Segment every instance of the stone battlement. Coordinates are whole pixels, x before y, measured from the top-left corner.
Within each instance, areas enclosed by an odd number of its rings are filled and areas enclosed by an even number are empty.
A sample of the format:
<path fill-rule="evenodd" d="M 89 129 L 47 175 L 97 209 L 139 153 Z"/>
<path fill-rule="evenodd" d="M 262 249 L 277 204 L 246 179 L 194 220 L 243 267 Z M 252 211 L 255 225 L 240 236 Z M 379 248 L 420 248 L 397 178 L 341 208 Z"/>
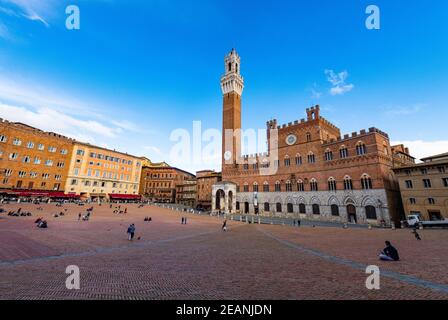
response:
<path fill-rule="evenodd" d="M 350 134 L 346 134 L 342 137 L 338 137 L 338 139 L 331 139 L 328 141 L 325 142 L 327 143 L 331 143 L 347 141 L 352 139 L 359 138 L 371 134 L 378 134 L 382 136 L 387 139 L 389 139 L 389 135 L 386 133 L 374 127 L 372 127 L 367 130 L 363 129 L 358 132 L 353 132 Z"/>
<path fill-rule="evenodd" d="M 290 122 L 286 124 L 278 125 L 278 123 L 277 119 L 273 119 L 267 122 L 266 124 L 268 129 L 277 129 L 279 130 L 284 129 L 288 129 L 288 128 L 300 125 L 304 125 L 310 122 L 317 120 L 330 127 L 336 130 L 340 129 L 329 121 L 319 115 L 320 109 L 320 108 L 317 104 L 317 106 L 309 108 L 306 109 L 307 117 L 307 119 L 303 118 L 299 120 L 295 120 L 294 122 Z"/>

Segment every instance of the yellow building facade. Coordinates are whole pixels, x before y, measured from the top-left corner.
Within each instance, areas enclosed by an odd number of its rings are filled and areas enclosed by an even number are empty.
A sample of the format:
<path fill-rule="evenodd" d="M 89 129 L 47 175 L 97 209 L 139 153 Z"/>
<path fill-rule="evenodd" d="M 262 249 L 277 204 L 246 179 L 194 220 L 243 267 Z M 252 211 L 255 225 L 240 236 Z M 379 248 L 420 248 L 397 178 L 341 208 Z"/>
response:
<path fill-rule="evenodd" d="M 115 200 L 130 200 L 139 198 L 139 187 L 143 158 L 99 147 L 84 143 L 75 142 L 73 148 L 66 186 L 64 191 L 69 194 L 78 195 L 83 199 L 90 199 L 94 201 Z"/>

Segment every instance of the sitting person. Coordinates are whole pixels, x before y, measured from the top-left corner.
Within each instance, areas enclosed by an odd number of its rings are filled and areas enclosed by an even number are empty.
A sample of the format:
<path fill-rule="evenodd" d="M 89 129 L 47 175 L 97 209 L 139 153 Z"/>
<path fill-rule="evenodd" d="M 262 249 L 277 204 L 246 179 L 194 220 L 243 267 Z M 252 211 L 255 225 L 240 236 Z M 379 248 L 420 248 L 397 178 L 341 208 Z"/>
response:
<path fill-rule="evenodd" d="M 36 224 L 40 223 L 43 219 L 44 218 L 38 218 L 35 222 Z"/>
<path fill-rule="evenodd" d="M 399 256 L 398 251 L 395 247 L 393 247 L 389 241 L 386 241 L 385 244 L 386 244 L 386 248 L 380 254 L 379 258 L 383 261 L 398 261 L 400 260 Z"/>
<path fill-rule="evenodd" d="M 37 226 L 39 228 L 47 228 L 47 222 L 44 220 L 43 220 L 39 222 Z"/>

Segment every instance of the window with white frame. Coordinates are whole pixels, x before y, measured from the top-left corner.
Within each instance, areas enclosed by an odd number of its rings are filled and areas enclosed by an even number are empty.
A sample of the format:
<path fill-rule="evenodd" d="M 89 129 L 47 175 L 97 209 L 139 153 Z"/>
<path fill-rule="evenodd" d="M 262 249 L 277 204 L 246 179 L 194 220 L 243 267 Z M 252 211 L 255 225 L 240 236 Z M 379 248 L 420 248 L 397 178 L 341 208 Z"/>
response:
<path fill-rule="evenodd" d="M 17 160 L 18 156 L 19 156 L 18 153 L 10 153 L 9 158 L 9 160 Z"/>
<path fill-rule="evenodd" d="M 13 145 L 17 146 L 21 146 L 22 142 L 19 138 L 14 138 L 13 143 Z"/>

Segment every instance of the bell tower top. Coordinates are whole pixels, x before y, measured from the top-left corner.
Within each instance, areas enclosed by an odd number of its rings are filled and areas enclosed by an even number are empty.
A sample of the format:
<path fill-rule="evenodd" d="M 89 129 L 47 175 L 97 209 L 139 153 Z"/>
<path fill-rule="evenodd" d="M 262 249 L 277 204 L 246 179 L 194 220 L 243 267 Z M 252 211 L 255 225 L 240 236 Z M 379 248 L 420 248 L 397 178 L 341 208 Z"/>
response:
<path fill-rule="evenodd" d="M 224 95 L 230 93 L 234 92 L 241 96 L 244 88 L 244 80 L 240 73 L 240 57 L 234 48 L 227 56 L 226 56 L 224 60 L 225 64 L 225 73 L 221 79 L 221 85 L 222 91 Z"/>

